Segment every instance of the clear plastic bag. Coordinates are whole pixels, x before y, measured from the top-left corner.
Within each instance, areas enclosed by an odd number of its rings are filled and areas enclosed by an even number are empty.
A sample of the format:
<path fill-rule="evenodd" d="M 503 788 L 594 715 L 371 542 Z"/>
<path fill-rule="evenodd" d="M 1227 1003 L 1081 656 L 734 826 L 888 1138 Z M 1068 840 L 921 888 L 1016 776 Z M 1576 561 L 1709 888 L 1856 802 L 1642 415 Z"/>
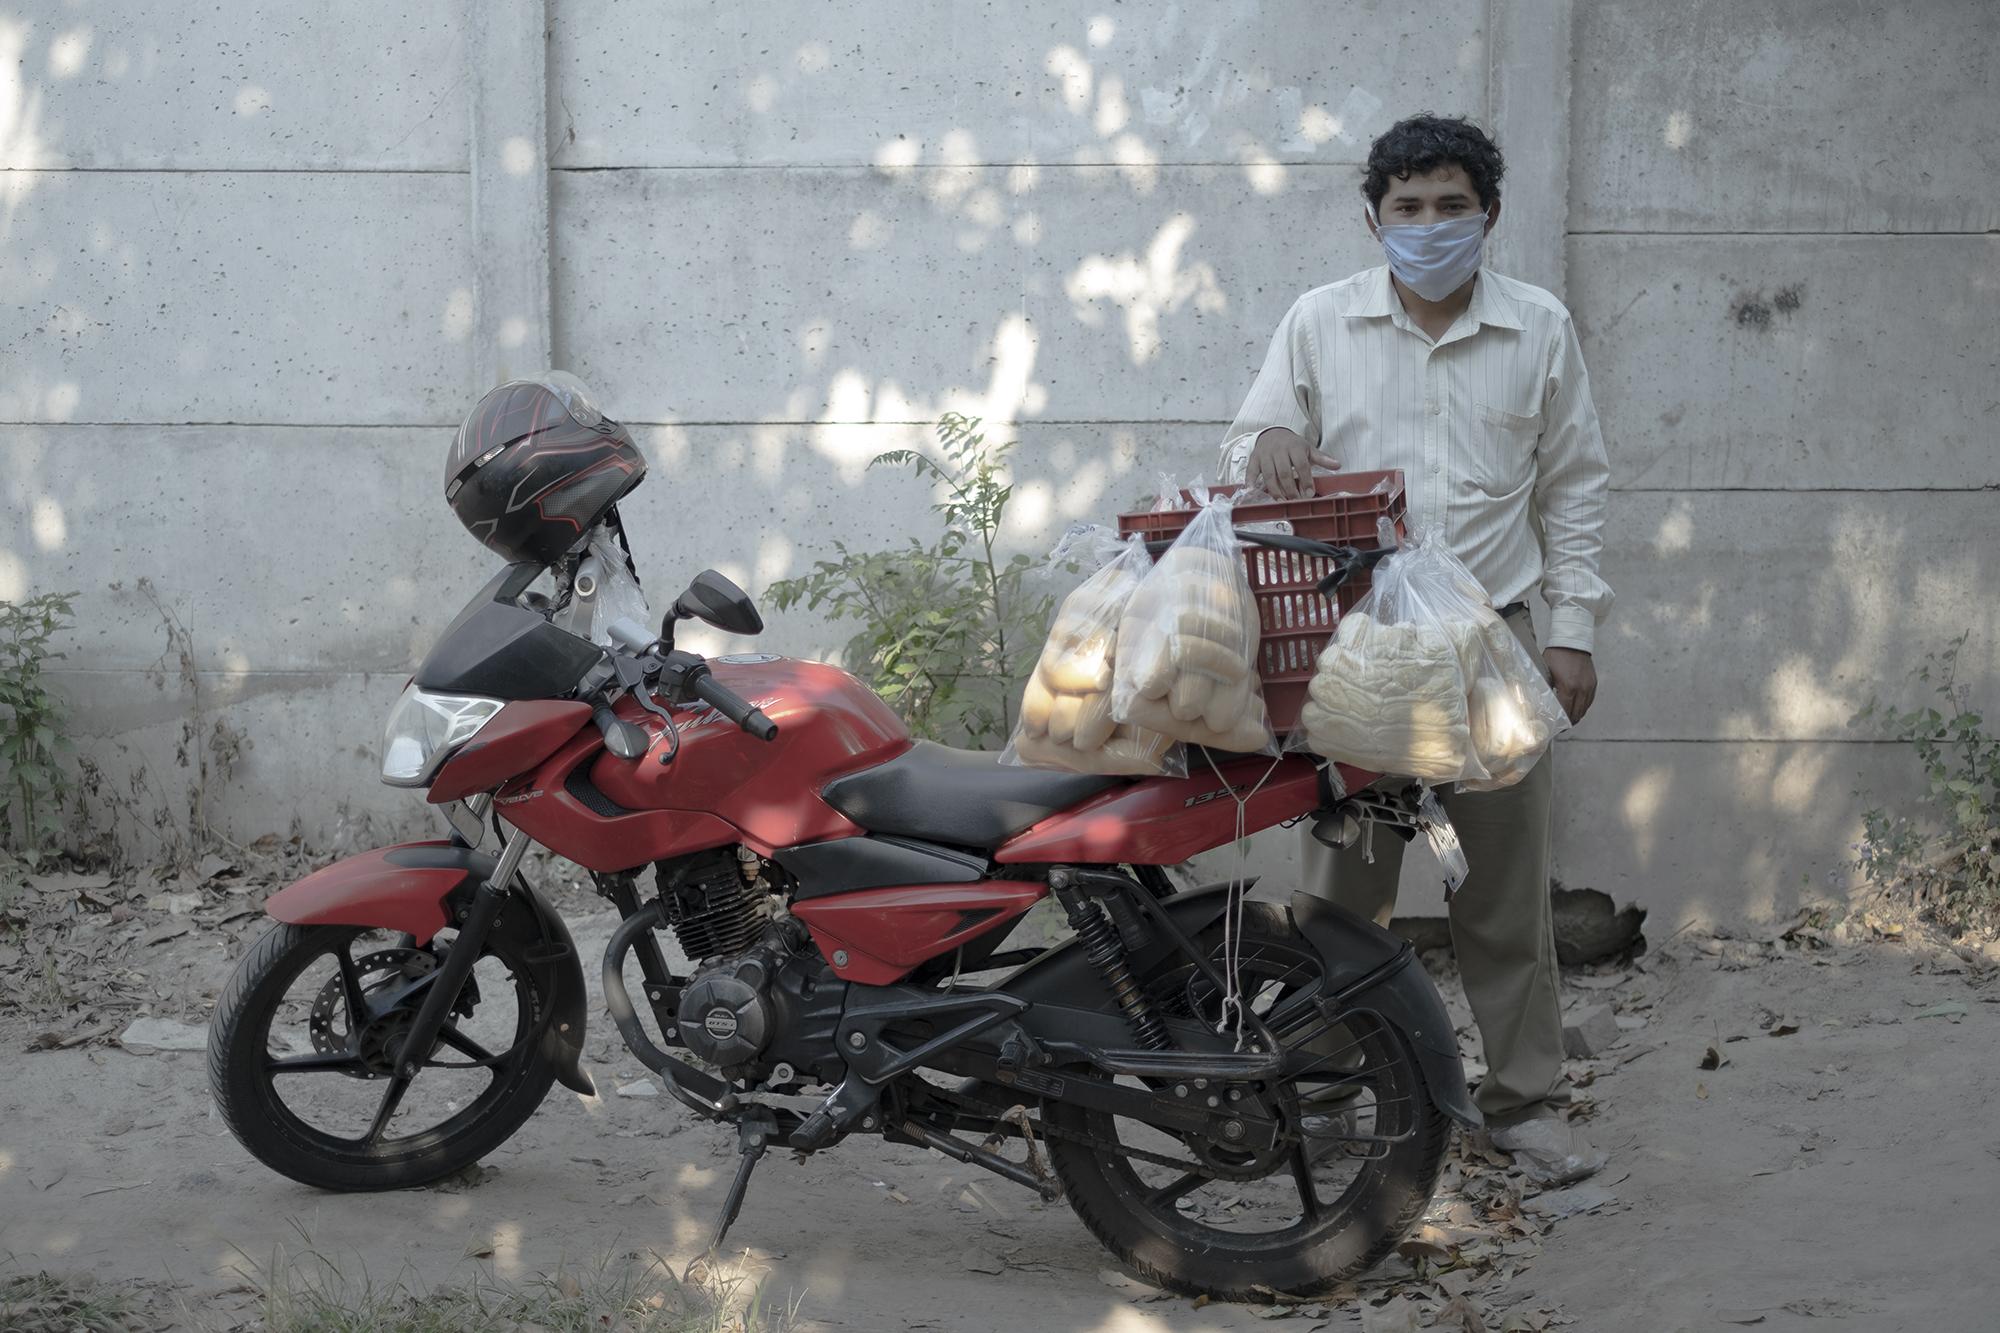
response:
<path fill-rule="evenodd" d="M 1562 711 L 1528 655 L 1488 602 L 1483 588 L 1440 543 L 1418 540 L 1377 566 L 1370 591 L 1341 621 L 1321 658 L 1301 715 L 1302 731 L 1312 752 L 1363 769 L 1482 790 L 1508 786 L 1525 776 L 1561 727 Z"/>
<path fill-rule="evenodd" d="M 1557 735 L 1570 728 L 1568 717 L 1532 656 L 1503 620 L 1495 615 L 1482 622 L 1477 642 L 1468 648 L 1468 677 L 1472 680 L 1467 706 L 1473 746 L 1489 776 L 1464 780 L 1459 787 L 1469 791 L 1492 790 L 1510 786 L 1527 776 Z"/>
<path fill-rule="evenodd" d="M 1142 539 L 1098 541 L 1094 552 L 1087 537 L 1066 555 L 1088 566 L 1108 550 L 1112 557 L 1065 598 L 1055 617 L 1039 661 L 1024 690 L 1015 731 L 999 762 L 1015 765 L 1096 774 L 1143 776 L 1186 776 L 1185 752 L 1168 737 L 1142 727 L 1119 723 L 1112 715 L 1111 701 L 1120 621 L 1152 565 Z"/>
<path fill-rule="evenodd" d="M 1229 498 L 1196 494 L 1199 511 L 1147 576 L 1127 608 L 1118 638 L 1111 713 L 1118 721 L 1150 728 L 1188 743 L 1231 753 L 1276 753 L 1256 663 L 1261 626 L 1231 521 L 1233 506 Z"/>
<path fill-rule="evenodd" d="M 571 601 L 552 617 L 558 627 L 603 646 L 610 646 L 609 626 L 622 618 L 646 628 L 656 624 L 627 554 L 606 523 L 593 528 L 585 555 L 578 563 L 573 579 Z"/>

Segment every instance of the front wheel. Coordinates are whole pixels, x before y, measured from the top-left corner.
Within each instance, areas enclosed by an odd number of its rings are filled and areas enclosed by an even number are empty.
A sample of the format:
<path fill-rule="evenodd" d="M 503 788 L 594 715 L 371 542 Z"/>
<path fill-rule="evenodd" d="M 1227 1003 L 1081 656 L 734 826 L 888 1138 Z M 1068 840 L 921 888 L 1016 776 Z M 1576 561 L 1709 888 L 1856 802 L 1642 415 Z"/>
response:
<path fill-rule="evenodd" d="M 1321 1066 L 1272 1091 L 1286 1128 L 1275 1148 L 1261 1155 L 1236 1151 L 1195 1135 L 1178 1136 L 1120 1117 L 1059 1102 L 1046 1107 L 1052 1126 L 1069 1133 L 1049 1137 L 1048 1154 L 1074 1211 L 1102 1243 L 1147 1279 L 1178 1292 L 1244 1299 L 1273 1291 L 1306 1296 L 1321 1294 L 1379 1262 L 1418 1221 L 1431 1199 L 1449 1142 L 1452 1121 L 1430 1100 L 1406 1039 L 1372 1012 L 1352 1011 L 1330 1032 L 1305 1000 L 1319 990 L 1325 965 L 1280 905 L 1245 902 L 1237 960 L 1240 994 L 1252 1010 L 1272 1023 L 1289 1049 L 1300 1045 L 1323 1056 Z M 1165 964 L 1141 982 L 1156 1004 L 1179 1016 L 1221 1021 L 1221 997 L 1191 963 Z M 1194 941 L 1221 967 L 1226 949 L 1221 922 Z"/>
<path fill-rule="evenodd" d="M 438 1179 L 475 1162 L 503 1142 L 533 1113 L 553 1083 L 555 1070 L 538 1051 L 550 997 L 539 993 L 532 970 L 507 942 L 490 939 L 413 1079 L 398 1070 L 404 1036 L 422 1003 L 449 940 L 415 949 L 408 937 L 359 927 L 279 924 L 248 950 L 218 1001 L 208 1049 L 210 1085 L 223 1119 L 240 1142 L 265 1165 L 304 1184 L 343 1192 L 403 1188 Z"/>

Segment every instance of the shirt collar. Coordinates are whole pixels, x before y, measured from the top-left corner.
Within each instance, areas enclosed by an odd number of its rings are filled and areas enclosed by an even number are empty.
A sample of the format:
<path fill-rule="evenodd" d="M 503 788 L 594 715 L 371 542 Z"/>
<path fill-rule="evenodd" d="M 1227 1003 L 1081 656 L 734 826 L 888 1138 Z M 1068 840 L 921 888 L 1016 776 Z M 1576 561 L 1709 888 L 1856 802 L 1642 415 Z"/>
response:
<path fill-rule="evenodd" d="M 1476 325 L 1491 325 L 1522 331 L 1525 327 L 1512 297 L 1501 290 L 1489 270 L 1482 268 L 1467 312 Z M 1391 286 L 1389 267 L 1382 265 L 1369 270 L 1367 280 L 1360 288 L 1348 309 L 1339 312 L 1347 317 L 1393 317 L 1404 312 Z"/>
<path fill-rule="evenodd" d="M 1482 267 L 1479 279 L 1475 284 L 1469 312 L 1479 324 L 1503 327 L 1522 332 L 1525 326 L 1512 296 L 1501 289 L 1490 270 Z"/>

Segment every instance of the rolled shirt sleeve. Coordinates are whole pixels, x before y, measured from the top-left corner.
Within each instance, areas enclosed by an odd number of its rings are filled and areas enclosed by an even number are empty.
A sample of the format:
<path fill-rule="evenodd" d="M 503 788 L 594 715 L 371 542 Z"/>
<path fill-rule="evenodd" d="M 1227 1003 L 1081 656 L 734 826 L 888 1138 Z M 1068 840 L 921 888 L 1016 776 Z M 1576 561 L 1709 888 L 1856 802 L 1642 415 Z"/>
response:
<path fill-rule="evenodd" d="M 1599 572 L 1609 483 L 1609 465 L 1574 325 L 1565 317 L 1553 354 L 1545 394 L 1545 428 L 1538 445 L 1535 501 L 1541 524 L 1544 553 L 1542 594 L 1550 609 L 1549 646 L 1593 652 L 1596 625 L 1609 613 L 1614 594 Z"/>
<path fill-rule="evenodd" d="M 1279 427 L 1288 428 L 1318 448 L 1320 433 L 1320 368 L 1311 320 L 1304 311 L 1304 297 L 1289 309 L 1277 327 L 1260 372 L 1225 437 L 1218 466 L 1218 479 L 1226 483 L 1244 480 L 1248 455 L 1257 438 L 1266 430 Z"/>

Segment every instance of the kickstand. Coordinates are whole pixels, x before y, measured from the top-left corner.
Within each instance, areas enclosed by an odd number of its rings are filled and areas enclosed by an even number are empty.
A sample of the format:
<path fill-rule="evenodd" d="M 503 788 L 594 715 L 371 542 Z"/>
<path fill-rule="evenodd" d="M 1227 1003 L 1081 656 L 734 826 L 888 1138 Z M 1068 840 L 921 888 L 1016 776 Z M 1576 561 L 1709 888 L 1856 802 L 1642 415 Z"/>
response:
<path fill-rule="evenodd" d="M 776 1116 L 766 1107 L 751 1107 L 739 1123 L 739 1163 L 726 1195 L 722 1214 L 715 1229 L 706 1253 L 713 1255 L 719 1251 L 727 1231 L 738 1217 L 751 1175 L 777 1131 Z"/>

